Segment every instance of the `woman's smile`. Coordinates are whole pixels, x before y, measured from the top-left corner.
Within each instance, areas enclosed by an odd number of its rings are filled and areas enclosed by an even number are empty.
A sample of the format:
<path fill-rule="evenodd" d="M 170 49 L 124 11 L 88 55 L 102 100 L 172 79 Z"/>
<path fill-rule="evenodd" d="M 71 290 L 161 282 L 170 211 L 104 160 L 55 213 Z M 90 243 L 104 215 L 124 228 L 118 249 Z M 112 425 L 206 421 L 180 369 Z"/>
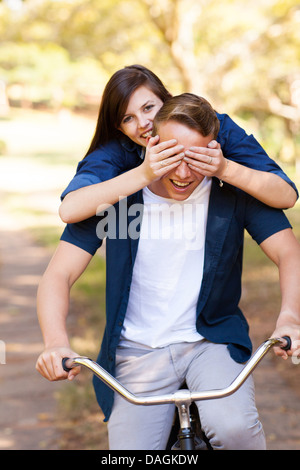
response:
<path fill-rule="evenodd" d="M 131 96 L 127 108 L 120 125 L 119 130 L 122 132 L 133 141 L 139 145 L 146 147 L 148 139 L 152 136 L 153 121 L 157 113 L 163 104 L 163 103 L 150 89 L 145 86 L 140 86 Z"/>

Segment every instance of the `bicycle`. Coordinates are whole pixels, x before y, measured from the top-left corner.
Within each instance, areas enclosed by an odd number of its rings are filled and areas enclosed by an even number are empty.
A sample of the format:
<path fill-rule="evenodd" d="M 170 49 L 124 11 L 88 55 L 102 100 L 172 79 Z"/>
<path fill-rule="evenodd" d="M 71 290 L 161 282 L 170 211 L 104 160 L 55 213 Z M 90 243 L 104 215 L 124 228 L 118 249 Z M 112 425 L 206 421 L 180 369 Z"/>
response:
<path fill-rule="evenodd" d="M 179 424 L 178 441 L 170 448 L 173 450 L 206 450 L 211 448 L 205 436 L 201 430 L 201 424 L 197 415 L 197 407 L 192 405 L 197 401 L 224 398 L 236 392 L 247 379 L 270 349 L 276 345 L 287 351 L 291 348 L 291 341 L 289 337 L 285 336 L 281 338 L 271 338 L 262 343 L 255 352 L 238 375 L 228 387 L 222 389 L 193 392 L 187 389 L 181 389 L 171 394 L 156 396 L 137 396 L 129 391 L 118 381 L 97 363 L 86 357 L 67 358 L 63 358 L 62 363 L 64 370 L 68 372 L 74 367 L 79 365 L 84 366 L 90 370 L 100 379 L 115 392 L 119 393 L 124 399 L 136 405 L 148 405 L 175 404 L 177 408 Z M 189 412 L 192 406 L 193 413 Z"/>

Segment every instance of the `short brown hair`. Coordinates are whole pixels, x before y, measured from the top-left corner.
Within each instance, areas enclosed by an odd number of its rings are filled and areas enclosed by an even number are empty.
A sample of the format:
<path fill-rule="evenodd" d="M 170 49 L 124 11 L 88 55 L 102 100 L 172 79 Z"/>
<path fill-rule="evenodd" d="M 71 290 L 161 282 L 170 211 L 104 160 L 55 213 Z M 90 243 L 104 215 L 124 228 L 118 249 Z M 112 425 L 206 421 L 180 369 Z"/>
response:
<path fill-rule="evenodd" d="M 165 102 L 156 115 L 153 124 L 153 136 L 157 134 L 158 128 L 160 124 L 170 121 L 175 121 L 183 124 L 190 128 L 198 131 L 204 137 L 212 135 L 214 139 L 217 137 L 220 126 L 216 113 L 210 104 L 206 99 L 190 93 L 185 93 L 180 95 L 170 98 Z"/>

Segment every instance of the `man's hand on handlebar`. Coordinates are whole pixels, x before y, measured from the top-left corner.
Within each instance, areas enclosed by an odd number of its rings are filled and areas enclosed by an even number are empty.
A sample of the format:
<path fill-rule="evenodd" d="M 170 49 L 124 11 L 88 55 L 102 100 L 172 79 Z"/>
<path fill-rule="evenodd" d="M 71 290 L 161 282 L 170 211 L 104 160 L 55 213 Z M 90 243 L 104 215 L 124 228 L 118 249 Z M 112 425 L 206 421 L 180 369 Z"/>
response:
<path fill-rule="evenodd" d="M 295 324 L 285 324 L 287 325 L 277 326 L 271 337 L 289 337 L 291 342 L 291 347 L 287 350 L 279 346 L 274 346 L 274 351 L 277 356 L 281 357 L 286 360 L 290 356 L 292 356 L 295 351 L 299 348 L 300 334 L 300 326 Z"/>
<path fill-rule="evenodd" d="M 68 372 L 65 371 L 62 366 L 62 358 L 67 357 L 73 358 L 79 355 L 67 347 L 58 347 L 54 348 L 45 349 L 38 359 L 36 363 L 36 368 L 39 373 L 45 378 L 51 381 L 57 381 L 67 379 L 72 380 L 79 374 L 80 370 L 80 366 L 73 368 Z"/>

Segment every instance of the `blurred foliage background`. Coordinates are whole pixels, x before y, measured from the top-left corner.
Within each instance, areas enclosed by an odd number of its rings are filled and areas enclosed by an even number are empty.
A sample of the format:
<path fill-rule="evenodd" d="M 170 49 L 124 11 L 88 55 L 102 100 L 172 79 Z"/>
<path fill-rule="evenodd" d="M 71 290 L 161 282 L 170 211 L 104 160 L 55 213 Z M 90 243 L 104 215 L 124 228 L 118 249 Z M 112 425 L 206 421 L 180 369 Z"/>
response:
<path fill-rule="evenodd" d="M 297 0 L 154 0 L 1 0 L 0 4 L 0 109 L 2 117 L 12 107 L 58 110 L 66 109 L 83 112 L 96 113 L 104 85 L 113 72 L 128 64 L 141 63 L 157 73 L 172 93 L 191 91 L 207 97 L 219 112 L 225 112 L 236 118 L 247 131 L 253 132 L 272 157 L 288 164 L 299 171 L 300 163 L 297 159 L 300 146 L 300 6 Z"/>

